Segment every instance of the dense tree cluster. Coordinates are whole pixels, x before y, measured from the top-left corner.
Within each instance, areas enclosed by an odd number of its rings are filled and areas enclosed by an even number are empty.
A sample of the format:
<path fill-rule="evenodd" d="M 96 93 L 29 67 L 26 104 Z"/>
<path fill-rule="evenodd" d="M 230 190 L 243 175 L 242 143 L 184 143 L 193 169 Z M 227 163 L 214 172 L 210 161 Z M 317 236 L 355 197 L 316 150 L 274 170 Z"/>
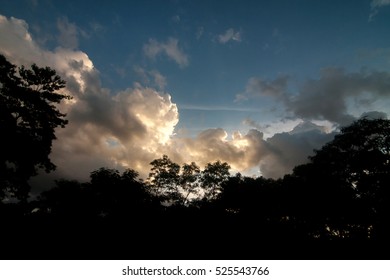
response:
<path fill-rule="evenodd" d="M 218 161 L 209 163 L 202 169 L 194 162 L 178 165 L 166 155 L 152 161 L 148 178 L 144 181 L 139 178 L 137 171 L 129 169 L 121 173 L 116 169 L 102 168 L 91 172 L 89 182 L 70 181 L 65 179 L 56 181 L 56 187 L 41 193 L 38 199 L 26 202 L 28 189 L 15 178 L 25 181 L 36 173 L 36 168 L 42 167 L 49 171 L 54 168 L 48 157 L 56 126 L 65 126 L 64 116 L 52 105 L 68 97 L 54 92 L 65 85 L 52 69 L 33 66 L 31 70 L 19 69 L 19 75 L 15 74 L 15 67 L 0 56 L 1 114 L 0 124 L 5 136 L 1 138 L 2 149 L 0 165 L 0 198 L 4 198 L 6 193 L 17 196 L 25 203 L 0 203 L 0 217 L 6 229 L 2 231 L 3 240 L 11 240 L 7 253 L 11 254 L 23 250 L 23 258 L 34 258 L 33 253 L 43 248 L 47 253 L 58 257 L 62 252 L 75 253 L 72 257 L 101 258 L 126 247 L 127 256 L 139 258 L 162 258 L 173 251 L 176 257 L 189 257 L 192 251 L 201 250 L 210 254 L 202 256 L 234 257 L 228 252 L 235 253 L 253 249 L 257 252 L 267 252 L 266 258 L 293 258 L 297 251 L 289 250 L 287 245 L 304 244 L 318 240 L 337 242 L 341 240 L 365 242 L 373 240 L 383 245 L 388 240 L 390 215 L 390 121 L 383 119 L 361 119 L 346 127 L 330 142 L 314 153 L 307 164 L 297 166 L 292 173 L 278 180 L 247 177 L 240 174 L 231 175 L 229 163 Z M 34 152 L 26 152 L 27 145 L 34 147 Z M 324 252 L 317 250 L 315 257 Z"/>
<path fill-rule="evenodd" d="M 56 105 L 64 99 L 72 98 L 57 91 L 65 87 L 65 81 L 60 78 L 53 69 L 48 67 L 42 68 L 34 64 L 28 70 L 24 67 L 19 68 L 7 61 L 5 57 L 0 54 L 0 129 L 2 136 L 0 140 L 0 199 L 4 198 L 6 192 L 22 200 L 26 200 L 30 189 L 27 182 L 30 177 L 36 175 L 38 167 L 48 172 L 54 170 L 55 166 L 49 158 L 52 142 L 56 137 L 54 131 L 56 127 L 64 127 L 68 121 L 64 119 L 65 115 L 59 111 Z"/>

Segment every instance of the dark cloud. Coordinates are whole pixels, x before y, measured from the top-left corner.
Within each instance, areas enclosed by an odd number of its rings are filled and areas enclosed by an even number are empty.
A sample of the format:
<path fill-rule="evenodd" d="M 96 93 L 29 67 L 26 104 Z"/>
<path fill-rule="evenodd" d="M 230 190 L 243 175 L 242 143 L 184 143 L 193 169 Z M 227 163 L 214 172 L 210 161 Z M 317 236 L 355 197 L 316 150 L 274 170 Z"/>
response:
<path fill-rule="evenodd" d="M 387 114 L 383 112 L 375 111 L 369 111 L 371 112 L 366 112 L 362 114 L 360 118 L 375 119 L 387 119 Z"/>
<path fill-rule="evenodd" d="M 327 68 L 321 71 L 321 77 L 317 80 L 308 80 L 300 90 L 299 94 L 286 103 L 288 109 L 290 110 L 298 117 L 306 119 L 323 119 L 343 125 L 348 124 L 357 117 L 350 114 L 347 109 L 347 98 L 357 98 L 366 93 L 370 94 L 369 100 L 373 101 L 379 98 L 390 97 L 390 74 L 387 72 L 368 72 L 346 73 L 343 69 L 337 68 Z"/>
<path fill-rule="evenodd" d="M 274 80 L 269 81 L 259 78 L 250 78 L 248 82 L 244 93 L 236 95 L 236 101 L 245 100 L 252 98 L 268 96 L 268 97 L 272 97 L 278 100 L 285 101 L 288 99 L 288 93 L 287 88 L 288 84 L 289 76 L 285 75 L 280 75 Z"/>
<path fill-rule="evenodd" d="M 335 134 L 336 133 L 326 133 L 324 127 L 316 125 L 310 122 L 303 122 L 297 126 L 290 132 L 278 133 L 267 139 L 267 141 L 269 152 L 265 158 L 261 161 L 260 166 L 261 173 L 266 177 L 277 178 L 282 177 L 282 176 L 291 172 L 295 166 L 308 162 L 308 156 L 313 155 L 314 150 L 322 147 L 326 143 L 332 140 Z"/>
<path fill-rule="evenodd" d="M 390 98 L 390 73 L 374 71 L 363 70 L 359 72 L 348 73 L 341 68 L 335 68 L 331 67 L 322 69 L 319 79 L 309 79 L 302 84 L 297 93 L 293 93 L 288 90 L 288 76 L 283 76 L 279 77 L 274 80 L 268 81 L 258 78 L 252 78 L 248 81 L 247 88 L 245 93 L 237 96 L 237 99 L 245 99 L 257 97 L 271 96 L 277 101 L 283 103 L 288 112 L 292 113 L 297 118 L 308 120 L 325 120 L 342 125 L 347 125 L 357 118 L 348 108 L 354 105 L 365 106 L 372 104 L 379 99 Z"/>

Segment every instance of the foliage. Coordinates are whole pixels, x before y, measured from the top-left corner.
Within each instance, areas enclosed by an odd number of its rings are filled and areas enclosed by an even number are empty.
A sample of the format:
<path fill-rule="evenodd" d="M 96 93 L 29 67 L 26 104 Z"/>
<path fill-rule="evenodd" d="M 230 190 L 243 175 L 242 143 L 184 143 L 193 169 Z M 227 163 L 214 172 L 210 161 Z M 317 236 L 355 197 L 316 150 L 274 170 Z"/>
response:
<path fill-rule="evenodd" d="M 7 61 L 4 56 L 0 54 L 0 128 L 3 136 L 0 140 L 0 198 L 4 197 L 7 193 L 21 200 L 25 200 L 28 196 L 29 188 L 27 181 L 30 177 L 36 175 L 39 167 L 48 172 L 52 171 L 56 168 L 49 158 L 52 142 L 55 138 L 55 127 L 65 127 L 68 121 L 64 119 L 65 115 L 58 110 L 56 105 L 64 99 L 70 99 L 70 96 L 57 92 L 65 86 L 65 81 L 60 78 L 53 69 L 47 67 L 41 68 L 34 64 L 28 70 L 23 66 L 19 68 Z"/>
<path fill-rule="evenodd" d="M 191 164 L 184 164 L 182 167 L 182 172 L 180 178 L 180 185 L 184 192 L 183 197 L 184 195 L 184 199 L 183 204 L 187 203 L 191 195 L 196 196 L 199 192 L 199 187 L 200 181 L 199 183 L 200 175 L 200 170 L 199 166 L 197 166 L 195 162 L 191 162 Z"/>
<path fill-rule="evenodd" d="M 228 180 L 230 166 L 226 162 L 222 163 L 221 161 L 217 161 L 213 163 L 208 163 L 205 168 L 202 172 L 201 180 L 202 184 L 202 188 L 204 189 L 205 193 L 205 199 L 210 200 L 216 199 L 218 195 L 222 189 L 222 184 Z"/>
<path fill-rule="evenodd" d="M 289 193 L 289 197 L 295 199 L 295 205 L 291 209 L 313 227 L 317 227 L 318 234 L 324 235 L 324 231 L 331 235 L 335 232 L 345 232 L 337 235 L 346 237 L 354 235 L 372 236 L 372 229 L 377 230 L 384 224 L 384 220 L 388 218 L 389 209 L 390 163 L 390 121 L 382 119 L 371 120 L 365 119 L 360 119 L 349 126 L 341 129 L 341 133 L 319 150 L 310 159 L 310 163 L 296 167 L 292 176 L 285 178 L 285 184 Z"/>
<path fill-rule="evenodd" d="M 147 180 L 152 188 L 153 189 L 153 193 L 159 196 L 166 201 L 175 201 L 179 199 L 179 192 L 178 187 L 180 180 L 179 174 L 181 166 L 171 161 L 167 155 L 163 155 L 163 158 L 153 160 L 150 164 L 152 165 L 151 171 Z"/>

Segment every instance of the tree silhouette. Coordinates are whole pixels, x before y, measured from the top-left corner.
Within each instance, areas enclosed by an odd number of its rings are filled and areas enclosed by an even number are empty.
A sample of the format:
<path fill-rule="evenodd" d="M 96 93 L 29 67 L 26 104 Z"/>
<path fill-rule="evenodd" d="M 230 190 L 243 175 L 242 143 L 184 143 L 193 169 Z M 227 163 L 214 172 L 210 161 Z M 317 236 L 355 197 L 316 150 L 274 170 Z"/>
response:
<path fill-rule="evenodd" d="M 351 125 L 342 129 L 340 134 L 336 136 L 334 140 L 327 144 L 311 158 L 313 163 L 327 171 L 327 175 L 338 179 L 338 185 L 343 188 L 353 190 L 354 196 L 358 202 L 360 207 L 359 219 L 369 227 L 374 226 L 374 234 L 379 234 L 380 229 L 385 227 L 385 222 L 388 226 L 390 195 L 389 189 L 390 183 L 390 121 L 383 119 L 376 119 L 372 120 L 364 118 L 355 122 Z"/>
<path fill-rule="evenodd" d="M 194 195 L 198 194 L 199 190 L 198 190 L 200 182 L 199 183 L 200 177 L 200 169 L 196 164 L 195 162 L 191 162 L 191 164 L 184 164 L 182 167 L 182 172 L 180 178 L 180 183 L 184 193 L 183 196 L 184 196 L 183 203 L 184 204 L 188 203 L 189 197 L 190 195 Z"/>
<path fill-rule="evenodd" d="M 151 188 L 153 193 L 158 196 L 164 201 L 170 203 L 175 203 L 180 201 L 181 195 L 179 191 L 180 175 L 180 165 L 177 164 L 171 161 L 167 155 L 163 155 L 163 158 L 153 160 L 150 164 L 152 165 L 151 171 L 147 180 Z"/>
<path fill-rule="evenodd" d="M 65 87 L 65 82 L 49 67 L 41 68 L 34 64 L 28 69 L 21 67 L 17 69 L 15 65 L 11 64 L 4 56 L 0 54 L 0 130 L 3 135 L 0 140 L 0 199 L 8 194 L 24 201 L 27 199 L 30 187 L 27 182 L 30 177 L 36 175 L 39 167 L 48 172 L 54 170 L 55 166 L 49 158 L 52 142 L 55 138 L 55 127 L 64 127 L 68 122 L 64 119 L 65 115 L 58 110 L 56 105 L 64 99 L 72 98 L 57 91 Z"/>
<path fill-rule="evenodd" d="M 219 193 L 221 192 L 223 183 L 228 180 L 230 167 L 228 163 L 224 162 L 223 164 L 220 160 L 216 161 L 217 162 L 207 164 L 202 172 L 201 177 L 202 188 L 203 188 L 205 194 L 204 199 L 210 201 L 216 199 Z"/>
<path fill-rule="evenodd" d="M 317 231 L 314 235 L 338 238 L 346 238 L 356 236 L 367 238 L 384 230 L 388 224 L 389 212 L 390 160 L 390 121 L 381 119 L 372 120 L 366 119 L 359 119 L 349 126 L 341 129 L 341 133 L 315 153 L 310 159 L 310 163 L 296 167 L 292 176 L 285 176 L 286 195 L 295 203 L 291 207 L 292 212 L 313 228 L 317 226 Z"/>

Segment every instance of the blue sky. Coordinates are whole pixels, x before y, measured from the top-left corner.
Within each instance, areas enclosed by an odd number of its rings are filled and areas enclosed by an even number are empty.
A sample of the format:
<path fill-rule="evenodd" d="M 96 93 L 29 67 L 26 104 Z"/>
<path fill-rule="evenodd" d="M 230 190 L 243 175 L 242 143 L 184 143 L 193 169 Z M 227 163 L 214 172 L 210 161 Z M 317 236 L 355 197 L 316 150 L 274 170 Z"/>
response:
<path fill-rule="evenodd" d="M 11 33 L 25 32 L 31 36 L 36 59 L 53 67 L 57 65 L 65 78 L 74 76 L 75 68 L 60 68 L 58 60 L 71 57 L 93 64 L 94 82 L 99 88 L 94 94 L 100 98 L 107 93 L 114 103 L 125 93 L 134 98 L 136 90 L 153 89 L 157 95 L 149 95 L 163 103 L 154 108 L 150 106 L 144 94 L 146 110 L 155 111 L 159 127 L 166 127 L 171 142 L 157 142 L 141 149 L 148 150 L 147 154 L 130 156 L 128 150 L 138 147 L 133 140 L 125 139 L 111 130 L 105 134 L 105 141 L 124 146 L 121 155 L 112 156 L 114 161 L 102 159 L 95 161 L 102 164 L 145 169 L 145 162 L 163 152 L 182 162 L 192 160 L 202 163 L 215 159 L 230 160 L 237 171 L 277 177 L 289 172 L 294 165 L 303 162 L 313 148 L 317 148 L 332 136 L 333 130 L 341 125 L 346 125 L 364 113 L 383 116 L 389 114 L 390 28 L 390 0 L 323 1 L 303 0 L 247 1 L 243 0 L 209 1 L 156 1 L 82 1 L 17 0 L 1 1 L 0 14 L 4 16 L 2 39 L 14 38 L 0 44 L 0 50 L 16 63 L 36 62 L 27 47 L 12 48 L 12 43 L 21 44 Z M 81 113 L 69 107 L 69 117 L 81 126 Z M 141 123 L 150 134 L 157 124 L 152 119 Z M 169 116 L 156 114 L 166 106 L 178 109 Z M 80 138 L 80 131 L 70 129 L 63 137 Z M 95 131 L 103 131 L 105 121 L 94 120 Z M 253 131 L 259 132 L 258 147 L 250 141 Z M 54 147 L 54 157 L 62 158 L 60 148 Z M 238 143 L 238 138 L 247 143 L 244 149 Z M 299 141 L 306 143 L 307 149 L 298 145 Z M 196 150 L 206 142 L 204 150 Z M 131 111 L 136 116 L 145 115 Z M 96 166 L 85 164 L 90 169 Z M 158 98 L 168 95 L 168 99 Z"/>

